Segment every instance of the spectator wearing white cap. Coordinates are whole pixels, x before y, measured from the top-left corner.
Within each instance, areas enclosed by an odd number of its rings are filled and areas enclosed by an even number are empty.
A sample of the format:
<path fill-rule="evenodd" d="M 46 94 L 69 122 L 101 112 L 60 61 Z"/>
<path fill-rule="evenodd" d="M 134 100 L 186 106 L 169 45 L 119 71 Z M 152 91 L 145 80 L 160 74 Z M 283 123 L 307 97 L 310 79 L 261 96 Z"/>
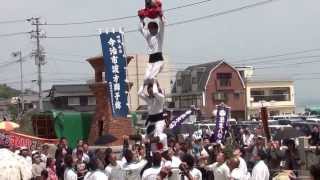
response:
<path fill-rule="evenodd" d="M 32 169 L 32 176 L 33 178 L 37 178 L 41 177 L 41 172 L 44 170 L 46 170 L 46 164 L 42 162 L 41 161 L 40 153 L 38 152 L 34 152 L 32 156 L 33 160 Z"/>

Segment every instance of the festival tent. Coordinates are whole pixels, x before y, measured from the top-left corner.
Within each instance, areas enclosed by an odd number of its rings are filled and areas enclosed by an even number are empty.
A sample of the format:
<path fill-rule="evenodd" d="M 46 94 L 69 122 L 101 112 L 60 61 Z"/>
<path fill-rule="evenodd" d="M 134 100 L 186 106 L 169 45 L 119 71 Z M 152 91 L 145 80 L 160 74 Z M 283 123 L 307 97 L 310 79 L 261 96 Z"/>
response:
<path fill-rule="evenodd" d="M 82 112 L 68 111 L 52 111 L 52 113 L 54 120 L 54 128 L 57 138 L 65 137 L 67 138 L 69 142 L 69 146 L 72 148 L 76 147 L 77 141 L 80 139 L 86 140 L 88 138 L 90 130 L 92 117 L 93 117 L 93 113 Z"/>

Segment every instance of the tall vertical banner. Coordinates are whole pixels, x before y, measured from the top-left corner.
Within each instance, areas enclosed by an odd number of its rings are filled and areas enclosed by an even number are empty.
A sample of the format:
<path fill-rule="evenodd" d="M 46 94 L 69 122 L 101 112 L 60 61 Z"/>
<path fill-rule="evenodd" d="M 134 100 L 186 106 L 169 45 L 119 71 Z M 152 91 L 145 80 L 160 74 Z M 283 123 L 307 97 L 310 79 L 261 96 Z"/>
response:
<path fill-rule="evenodd" d="M 223 104 L 217 106 L 216 123 L 216 125 L 214 133 L 214 138 L 217 143 L 221 143 L 225 140 L 225 136 L 228 130 L 228 121 L 230 117 L 230 108 L 226 106 Z"/>
<path fill-rule="evenodd" d="M 107 83 L 109 96 L 112 112 L 113 117 L 127 117 L 128 111 L 127 101 L 126 84 L 126 56 L 124 50 L 123 36 L 123 32 L 110 32 L 106 33 L 101 33 L 100 36 L 102 46 L 105 68 L 105 79 Z"/>

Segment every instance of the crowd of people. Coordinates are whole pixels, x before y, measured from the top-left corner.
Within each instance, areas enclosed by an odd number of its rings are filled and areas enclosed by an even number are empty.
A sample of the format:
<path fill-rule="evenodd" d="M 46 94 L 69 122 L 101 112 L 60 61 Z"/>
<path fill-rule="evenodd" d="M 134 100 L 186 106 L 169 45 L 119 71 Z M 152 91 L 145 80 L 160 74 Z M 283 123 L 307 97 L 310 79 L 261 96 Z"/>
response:
<path fill-rule="evenodd" d="M 20 148 L 13 151 L 25 159 L 31 169 L 33 180 L 165 180 L 271 180 L 289 180 L 296 179 L 301 174 L 300 169 L 304 163 L 301 159 L 294 140 L 290 139 L 285 141 L 268 141 L 256 131 L 252 132 L 248 128 L 241 129 L 229 137 L 234 136 L 231 142 L 226 136 L 224 141 L 218 143 L 211 138 L 213 132 L 203 131 L 200 136 L 176 134 L 170 136 L 163 130 L 169 125 L 164 116 L 164 109 L 165 97 L 156 78 L 158 73 L 163 69 L 164 61 L 162 50 L 164 31 L 164 24 L 161 7 L 161 0 L 146 0 L 146 9 L 140 10 L 139 15 L 141 23 L 140 30 L 147 42 L 150 57 L 143 84 L 139 91 L 139 97 L 148 104 L 148 115 L 145 134 L 137 134 L 123 137 L 123 146 L 119 149 L 111 147 L 96 149 L 80 139 L 75 148 L 71 149 L 66 138 L 61 138 L 54 154 L 49 152 L 49 145 L 45 144 L 39 150 L 30 152 L 27 148 Z M 320 180 L 320 164 L 311 166 L 310 171 L 313 180 Z M 319 129 L 314 129 L 311 136 L 311 144 L 319 144 Z M 145 18 L 159 18 L 159 23 L 151 22 L 146 25 Z"/>
<path fill-rule="evenodd" d="M 37 180 L 130 180 L 151 180 L 156 179 L 181 180 L 181 179 L 198 180 L 268 180 L 273 178 L 274 180 L 295 179 L 299 176 L 300 171 L 301 161 L 293 140 L 286 141 L 286 146 L 280 146 L 278 142 L 274 141 L 267 143 L 264 137 L 254 135 L 249 132 L 243 134 L 238 145 L 215 143 L 210 142 L 210 137 L 205 135 L 200 138 L 178 136 L 174 137 L 166 137 L 168 144 L 163 144 L 158 137 L 152 140 L 146 139 L 141 135 L 123 136 L 123 147 L 114 149 L 110 147 L 102 149 L 95 149 L 91 147 L 85 142 L 79 140 L 76 148 L 72 149 L 68 146 L 68 140 L 65 138 L 61 138 L 54 155 L 48 152 L 49 146 L 46 144 L 36 151 L 31 152 L 26 148 L 20 148 L 14 153 L 18 154 L 26 160 L 32 168 L 32 179 Z M 310 172 L 314 180 L 320 180 L 320 165 L 314 165 L 310 167 Z M 153 151 L 150 144 L 155 144 L 159 148 Z"/>

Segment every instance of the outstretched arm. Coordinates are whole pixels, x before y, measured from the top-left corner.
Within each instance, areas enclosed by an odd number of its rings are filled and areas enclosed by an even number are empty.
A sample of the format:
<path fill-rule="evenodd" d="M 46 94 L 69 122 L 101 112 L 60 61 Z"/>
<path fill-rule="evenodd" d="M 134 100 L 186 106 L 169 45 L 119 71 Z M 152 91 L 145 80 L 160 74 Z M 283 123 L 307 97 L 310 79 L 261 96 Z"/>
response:
<path fill-rule="evenodd" d="M 160 19 L 159 23 L 159 33 L 162 39 L 164 36 L 165 27 L 164 16 L 162 16 L 158 18 Z"/>
<path fill-rule="evenodd" d="M 145 27 L 145 23 L 143 18 L 140 18 L 140 22 L 139 29 L 140 33 L 145 37 L 149 36 L 148 35 L 148 31 Z"/>

